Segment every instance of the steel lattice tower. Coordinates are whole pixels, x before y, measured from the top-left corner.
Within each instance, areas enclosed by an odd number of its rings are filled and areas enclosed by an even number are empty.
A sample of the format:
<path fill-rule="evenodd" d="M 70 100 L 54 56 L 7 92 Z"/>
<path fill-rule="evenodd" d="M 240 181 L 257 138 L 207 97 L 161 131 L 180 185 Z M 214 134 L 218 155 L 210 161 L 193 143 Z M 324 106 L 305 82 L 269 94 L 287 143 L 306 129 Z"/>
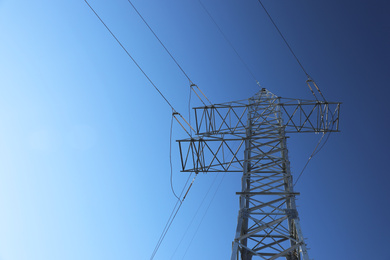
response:
<path fill-rule="evenodd" d="M 325 132 L 338 131 L 340 103 L 280 98 L 263 88 L 259 93 L 246 100 L 195 108 L 197 138 L 178 140 L 180 149 L 182 164 L 182 172 L 242 172 L 241 191 L 237 193 L 239 197 L 239 208 L 237 228 L 232 248 L 231 260 L 271 259 L 302 260 L 309 260 L 295 203 L 295 196 L 300 194 L 294 191 L 286 140 L 286 133 L 301 132 Z"/>

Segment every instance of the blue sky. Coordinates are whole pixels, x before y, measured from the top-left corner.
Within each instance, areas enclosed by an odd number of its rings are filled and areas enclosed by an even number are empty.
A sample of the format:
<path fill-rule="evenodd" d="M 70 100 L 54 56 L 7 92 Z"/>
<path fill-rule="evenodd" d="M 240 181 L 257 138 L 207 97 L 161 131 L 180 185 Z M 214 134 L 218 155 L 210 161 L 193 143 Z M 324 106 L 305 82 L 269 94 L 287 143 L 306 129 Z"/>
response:
<path fill-rule="evenodd" d="M 0 163 L 0 260 L 125 259 L 149 259 L 175 201 L 170 188 L 169 141 L 171 110 L 101 24 L 83 1 L 16 1 L 2 0 L 0 4 Z M 387 251 L 389 227 L 386 223 L 390 218 L 388 182 L 389 108 L 387 103 L 390 91 L 388 86 L 390 33 L 389 4 L 385 1 L 264 1 L 263 2 L 307 70 L 321 88 L 328 100 L 342 102 L 340 127 L 341 133 L 332 134 L 324 149 L 312 160 L 296 187 L 301 194 L 297 202 L 304 235 L 307 239 L 310 257 L 316 259 L 390 259 Z M 194 82 L 203 90 L 211 101 L 217 103 L 247 98 L 256 93 L 259 88 L 196 0 L 186 1 L 143 1 L 132 1 Z M 230 256 L 231 244 L 235 233 L 238 208 L 239 175 L 200 174 L 154 259 L 226 259 Z M 256 1 L 211 0 L 204 3 L 263 86 L 279 96 L 312 99 L 305 82 L 306 77 Z M 102 1 L 90 0 L 91 4 L 177 110 L 187 117 L 188 107 L 189 83 L 125 0 Z M 297 134 L 288 139 L 292 171 L 295 176 L 299 173 L 316 144 L 319 135 Z M 176 191 L 182 187 L 187 177 L 180 169 L 178 146 L 173 142 L 173 180 Z M 180 245 L 180 240 L 212 183 L 209 193 Z M 185 138 L 185 134 L 176 123 L 173 130 L 173 139 Z M 221 185 L 202 221 L 203 215 L 221 179 Z M 200 105 L 193 98 L 190 105 Z"/>

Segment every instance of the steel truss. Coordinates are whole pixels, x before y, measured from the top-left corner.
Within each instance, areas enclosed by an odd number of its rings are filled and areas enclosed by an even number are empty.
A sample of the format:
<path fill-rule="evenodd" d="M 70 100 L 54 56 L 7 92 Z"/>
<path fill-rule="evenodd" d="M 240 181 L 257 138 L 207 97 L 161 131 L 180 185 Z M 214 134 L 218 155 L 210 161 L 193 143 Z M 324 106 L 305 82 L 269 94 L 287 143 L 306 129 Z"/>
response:
<path fill-rule="evenodd" d="M 338 132 L 340 103 L 279 98 L 264 88 L 259 93 L 247 100 L 195 108 L 197 138 L 178 140 L 183 172 L 243 172 L 241 192 L 237 192 L 240 206 L 237 228 L 232 250 L 231 260 L 272 259 L 283 258 L 289 260 L 308 260 L 308 254 L 301 230 L 295 203 L 295 196 L 300 194 L 294 191 L 289 159 L 286 144 L 286 133 L 299 132 Z"/>

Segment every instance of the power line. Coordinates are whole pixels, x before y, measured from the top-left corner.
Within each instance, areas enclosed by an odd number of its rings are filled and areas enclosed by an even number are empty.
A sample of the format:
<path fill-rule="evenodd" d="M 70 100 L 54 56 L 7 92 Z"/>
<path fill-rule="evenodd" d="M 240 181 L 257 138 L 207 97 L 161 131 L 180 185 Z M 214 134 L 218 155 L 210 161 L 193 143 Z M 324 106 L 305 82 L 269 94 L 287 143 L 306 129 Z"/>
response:
<path fill-rule="evenodd" d="M 170 181 L 171 189 L 174 195 L 177 199 L 177 200 L 181 200 L 180 199 L 176 194 L 173 187 L 172 177 L 173 173 L 172 160 L 172 140 L 173 124 L 173 120 L 174 116 L 172 112 L 171 122 L 170 131 L 170 138 L 169 153 L 170 171 Z"/>
<path fill-rule="evenodd" d="M 295 186 L 298 181 L 302 175 L 305 170 L 311 159 L 321 151 L 327 142 L 333 130 L 335 125 L 334 114 L 332 114 L 332 124 L 330 129 L 327 133 L 328 133 L 327 137 L 324 142 L 318 150 L 317 149 L 320 144 L 326 133 L 325 132 L 323 134 L 317 144 L 315 148 L 309 158 L 304 167 L 300 173 L 298 177 L 293 186 Z"/>
<path fill-rule="evenodd" d="M 191 80 L 187 74 L 177 61 L 166 47 L 156 34 L 143 17 L 137 9 L 130 0 L 128 0 L 129 3 L 133 8 L 145 24 L 153 34 L 155 37 L 163 47 L 165 50 L 176 64 L 182 72 L 187 78 L 190 82 L 190 84 L 193 84 L 192 80 Z"/>
<path fill-rule="evenodd" d="M 177 196 L 174 190 L 173 185 L 172 179 L 173 175 L 172 159 L 172 141 L 173 123 L 174 113 L 172 113 L 170 131 L 170 145 L 169 150 L 170 172 L 170 184 L 172 192 L 177 199 L 177 201 L 169 217 L 157 243 L 154 249 L 150 258 L 150 260 L 152 260 L 155 256 L 163 241 L 173 222 L 181 207 L 183 202 L 192 186 L 197 175 L 196 174 L 192 181 L 182 199 L 179 198 L 182 197 L 182 196 L 187 185 L 192 175 L 192 172 L 187 179 L 179 196 Z"/>
<path fill-rule="evenodd" d="M 330 131 L 327 136 L 327 137 L 324 142 L 321 146 L 313 155 L 314 156 L 318 154 L 320 152 L 327 142 L 332 132 Z"/>
<path fill-rule="evenodd" d="M 148 28 L 152 33 L 165 50 L 178 67 L 189 81 L 191 90 L 194 91 L 194 92 L 202 103 L 206 106 L 205 102 L 202 99 L 196 92 L 193 86 L 196 86 L 201 93 L 207 101 L 211 104 L 212 104 L 209 100 L 196 84 L 193 83 L 193 82 L 188 75 L 177 61 L 173 56 L 166 46 L 164 44 L 157 35 L 144 18 L 138 10 L 130 0 L 128 0 L 129 3 Z"/>
<path fill-rule="evenodd" d="M 309 74 L 307 72 L 294 52 L 284 36 L 283 35 L 276 24 L 267 10 L 263 4 L 260 0 L 258 0 L 258 1 L 264 10 L 274 26 L 277 30 L 279 34 L 280 35 L 287 46 L 292 54 L 293 55 L 307 77 L 310 78 Z"/>
<path fill-rule="evenodd" d="M 244 66 L 259 86 L 261 87 L 259 82 L 254 75 L 254 74 L 252 71 L 240 55 L 234 46 L 228 38 L 224 33 L 211 14 L 200 0 L 197 0 L 205 11 L 216 26 L 226 41 L 230 46 L 233 50 Z"/>
<path fill-rule="evenodd" d="M 189 93 L 188 108 L 189 124 L 191 124 L 191 98 L 192 90 L 192 86 L 190 86 Z M 190 135 L 192 138 L 192 132 L 190 128 Z"/>
<path fill-rule="evenodd" d="M 174 111 L 176 111 L 169 101 L 167 99 L 162 93 L 148 76 L 145 72 L 135 60 L 114 34 L 104 22 L 97 13 L 88 2 L 87 0 L 84 0 L 85 2 L 93 12 L 96 16 L 109 32 L 112 36 L 122 48 L 131 59 L 138 68 L 148 80 L 156 90 L 166 102 L 172 109 Z"/>
<path fill-rule="evenodd" d="M 150 260 L 152 260 L 155 256 L 163 241 L 172 224 L 180 209 L 184 200 L 186 197 L 197 175 L 196 174 L 192 181 L 182 199 L 177 200 L 177 201 L 171 213 L 170 217 L 169 217 L 163 230 L 158 241 L 152 254 L 150 258 Z M 181 197 L 182 196 L 190 178 L 193 174 L 191 173 L 188 178 L 183 188 L 179 197 Z"/>
<path fill-rule="evenodd" d="M 173 258 L 187 233 L 188 233 L 190 227 L 194 221 L 204 203 L 206 199 L 218 177 L 220 173 L 219 173 L 217 174 L 216 174 L 213 180 L 203 198 L 196 211 L 188 225 L 178 244 L 175 249 L 170 259 L 174 259 Z"/>
<path fill-rule="evenodd" d="M 310 85 L 310 81 L 314 86 L 325 102 L 326 102 L 326 100 L 322 93 L 320 89 L 315 82 L 310 76 L 305 69 L 293 50 L 280 30 L 272 18 L 270 14 L 265 7 L 261 1 L 262 0 L 258 0 L 258 1 L 262 7 L 272 23 L 276 29 L 288 48 L 305 74 L 306 74 L 307 78 L 308 78 L 306 82 L 307 82 L 309 88 L 314 96 L 316 100 L 318 100 L 315 94 Z"/>
<path fill-rule="evenodd" d="M 88 2 L 87 0 L 84 0 L 85 2 L 93 12 L 96 16 L 109 32 L 125 52 L 131 59 L 134 63 L 148 80 L 152 85 L 155 89 L 161 96 L 172 109 L 173 111 L 172 115 L 173 114 L 180 125 L 189 136 L 191 136 L 190 135 L 186 129 L 180 121 L 176 116 L 177 115 L 189 126 L 190 130 L 190 131 L 194 129 L 191 126 L 184 118 L 181 114 L 177 112 L 168 100 L 153 82 L 146 73 L 135 60 L 123 45 L 115 35 L 104 22 L 93 8 Z"/>
<path fill-rule="evenodd" d="M 170 216 L 167 221 L 165 226 L 155 247 L 153 252 L 150 258 L 150 260 L 152 260 L 157 252 L 161 244 L 173 221 L 181 207 L 182 203 L 180 200 L 178 200 L 175 205 L 172 211 Z M 176 208 L 178 204 L 179 204 L 178 208 Z"/>
<path fill-rule="evenodd" d="M 325 133 L 323 133 L 323 134 L 319 140 L 311 155 L 310 156 L 305 165 L 301 171 L 298 177 L 293 186 L 295 186 L 305 170 L 312 158 L 317 154 L 316 151 L 322 140 L 325 135 Z M 323 144 L 324 145 L 326 142 Z M 321 148 L 322 149 L 323 145 Z M 329 135 L 328 136 L 329 138 Z"/>
<path fill-rule="evenodd" d="M 122 48 L 148 80 L 166 102 L 170 106 L 172 110 L 171 133 L 172 135 L 173 116 L 178 120 L 175 116 L 177 114 L 188 124 L 185 120 L 174 108 L 167 99 L 143 70 L 119 40 L 115 35 L 104 22 L 93 8 L 88 2 L 87 0 L 83 0 L 86 3 L 96 16 L 109 32 L 112 36 Z M 171 186 L 173 192 L 177 199 L 178 199 L 175 205 L 159 239 L 150 259 L 152 260 L 157 252 L 159 248 L 171 226 L 181 207 L 183 202 L 189 191 L 196 177 L 195 176 L 187 190 L 182 200 L 176 195 L 173 189 L 173 186 Z M 192 174 L 188 178 L 181 192 L 180 197 L 183 193 L 185 189 Z M 178 121 L 185 131 L 186 130 L 182 124 Z M 172 168 L 171 169 L 171 175 L 172 173 Z M 170 161 L 171 163 L 171 158 Z M 172 167 L 172 163 L 171 166 Z"/>
<path fill-rule="evenodd" d="M 219 183 L 208 205 L 205 212 L 204 213 L 195 231 L 195 232 L 192 237 L 188 246 L 187 247 L 183 257 L 183 260 L 186 255 L 195 237 L 198 232 L 201 225 L 212 203 L 223 181 L 226 175 L 227 174 L 224 174 Z"/>

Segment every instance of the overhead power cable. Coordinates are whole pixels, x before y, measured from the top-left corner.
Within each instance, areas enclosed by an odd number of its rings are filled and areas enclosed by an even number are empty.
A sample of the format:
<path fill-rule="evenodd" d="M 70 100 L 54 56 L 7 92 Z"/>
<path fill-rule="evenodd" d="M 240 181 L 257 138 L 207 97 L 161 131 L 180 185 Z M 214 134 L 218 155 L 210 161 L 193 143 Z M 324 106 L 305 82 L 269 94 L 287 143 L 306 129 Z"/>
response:
<path fill-rule="evenodd" d="M 135 6 L 130 0 L 127 0 L 128 2 L 132 7 L 145 24 L 155 37 L 165 50 L 178 67 L 189 81 L 191 86 L 191 88 L 195 93 L 203 104 L 206 106 L 201 97 L 196 93 L 195 89 L 193 89 L 193 86 L 196 86 L 209 103 L 212 104 L 209 100 L 203 93 L 197 85 L 193 83 L 193 82 L 188 75 L 181 66 L 168 49 L 160 39 L 154 31 L 141 14 Z"/>
<path fill-rule="evenodd" d="M 173 258 L 179 248 L 190 228 L 195 219 L 204 203 L 206 199 L 218 177 L 220 173 L 219 173 L 217 174 L 216 174 L 213 180 L 203 198 L 197 209 L 187 227 L 178 244 L 173 252 L 171 258 L 169 259 L 173 259 Z"/>
<path fill-rule="evenodd" d="M 134 63 L 155 89 L 170 107 L 172 108 L 173 114 L 175 118 L 188 135 L 190 135 L 191 130 L 194 131 L 190 124 L 186 121 L 182 115 L 176 111 L 172 105 L 159 89 L 153 82 L 143 69 L 140 66 L 128 51 L 119 40 L 106 24 L 104 22 L 101 18 L 89 3 L 87 0 L 84 0 L 84 1 L 100 21 L 108 31 L 125 52 L 127 55 Z M 189 131 L 185 128 L 178 118 L 176 116 L 178 115 L 185 123 L 190 129 Z"/>
<path fill-rule="evenodd" d="M 311 159 L 321 151 L 327 142 L 333 130 L 335 125 L 334 114 L 332 114 L 332 121 L 330 130 L 322 135 L 312 153 L 308 159 L 308 160 L 298 176 L 298 177 L 293 186 L 295 186 L 298 181 L 302 175 L 305 170 Z M 318 148 L 320 144 L 326 133 L 328 134 L 325 140 L 319 149 Z"/>
<path fill-rule="evenodd" d="M 297 180 L 295 181 L 294 185 L 294 187 L 302 175 L 308 165 L 310 161 L 314 156 L 316 151 L 322 140 L 325 135 L 325 133 L 323 133 L 323 134 L 319 140 L 311 155 L 310 156 L 305 165 L 298 176 Z"/>
<path fill-rule="evenodd" d="M 173 124 L 173 120 L 174 116 L 173 113 L 171 118 L 170 133 L 170 137 L 169 144 L 170 142 L 169 149 L 169 153 L 170 171 L 170 181 L 171 189 L 174 195 L 177 199 L 177 200 L 181 200 L 180 199 L 176 194 L 173 187 L 173 180 L 172 182 L 173 174 L 172 157 L 172 140 Z"/>
<path fill-rule="evenodd" d="M 211 14 L 202 2 L 201 0 L 197 0 L 208 15 L 220 32 L 226 41 L 230 46 L 233 50 L 242 63 L 243 65 L 252 77 L 261 88 L 261 86 L 259 82 L 252 71 L 241 56 L 240 55 L 232 43 L 225 34 L 215 20 Z"/>
<path fill-rule="evenodd" d="M 192 173 L 191 173 L 188 178 L 179 196 L 179 197 L 183 199 L 178 199 L 170 215 L 162 232 L 158 241 L 150 258 L 150 260 L 152 260 L 155 256 L 163 241 L 172 224 L 180 209 L 186 197 L 194 182 L 197 175 L 198 174 L 196 174 L 185 193 L 184 192 L 187 185 L 192 175 Z M 184 196 L 182 197 L 183 193 L 184 193 Z"/>
<path fill-rule="evenodd" d="M 321 146 L 313 155 L 314 156 L 318 154 L 326 144 L 332 132 L 330 132 L 332 131 L 328 132 L 328 134 L 325 140 Z"/>
<path fill-rule="evenodd" d="M 193 84 L 193 82 L 184 70 L 176 60 L 170 52 L 159 38 L 156 34 L 143 17 L 134 5 L 130 0 L 128 0 L 129 3 L 142 20 L 152 33 L 162 46 L 179 68 L 182 72 L 187 78 L 190 82 L 190 84 Z"/>
<path fill-rule="evenodd" d="M 191 124 L 191 100 L 192 88 L 190 85 L 189 93 L 188 108 L 189 124 Z M 190 133 L 191 139 L 192 137 L 192 130 Z"/>
<path fill-rule="evenodd" d="M 196 229 L 185 251 L 183 258 L 184 259 L 188 251 L 191 246 L 194 239 L 198 232 L 201 225 L 202 224 L 205 217 L 216 195 L 226 175 L 227 174 L 224 174 L 221 179 L 210 201 Z"/>
<path fill-rule="evenodd" d="M 316 100 L 318 100 L 313 90 L 310 85 L 310 83 L 313 83 L 314 86 L 318 92 L 324 100 L 326 103 L 326 100 L 319 88 L 312 78 L 310 76 L 302 64 L 286 39 L 274 21 L 270 14 L 265 7 L 261 1 L 262 0 L 258 0 L 259 4 L 260 4 L 272 23 L 276 29 L 288 48 L 305 74 L 307 77 L 307 83 L 310 89 Z"/>
<path fill-rule="evenodd" d="M 171 104 L 167 99 L 157 87 L 145 72 L 135 60 L 132 56 L 122 44 L 119 40 L 104 22 L 97 13 L 88 2 L 87 0 L 84 0 L 85 2 L 93 12 L 96 16 L 109 32 L 112 36 L 122 48 L 131 59 L 138 68 L 148 80 L 156 90 L 171 108 L 175 111 L 174 107 Z"/>
<path fill-rule="evenodd" d="M 261 1 L 262 0 L 258 0 L 258 1 L 264 10 L 274 26 L 285 43 L 289 49 L 292 54 L 293 55 L 307 77 L 310 78 L 309 74 L 307 72 L 298 58 L 294 52 L 284 36 L 280 30 L 265 7 Z"/>
<path fill-rule="evenodd" d="M 171 123 L 170 130 L 170 143 L 169 150 L 170 172 L 170 183 L 172 192 L 176 198 L 177 200 L 175 205 L 169 217 L 157 243 L 154 249 L 150 258 L 150 260 L 153 260 L 164 239 L 172 224 L 182 205 L 182 204 L 186 197 L 194 182 L 197 175 L 198 174 L 196 174 L 184 195 L 183 197 L 183 194 L 192 175 L 192 172 L 188 177 L 186 183 L 185 183 L 181 192 L 179 196 L 175 193 L 173 186 L 172 177 L 173 173 L 172 160 L 172 141 L 173 123 L 174 113 L 172 113 Z"/>

